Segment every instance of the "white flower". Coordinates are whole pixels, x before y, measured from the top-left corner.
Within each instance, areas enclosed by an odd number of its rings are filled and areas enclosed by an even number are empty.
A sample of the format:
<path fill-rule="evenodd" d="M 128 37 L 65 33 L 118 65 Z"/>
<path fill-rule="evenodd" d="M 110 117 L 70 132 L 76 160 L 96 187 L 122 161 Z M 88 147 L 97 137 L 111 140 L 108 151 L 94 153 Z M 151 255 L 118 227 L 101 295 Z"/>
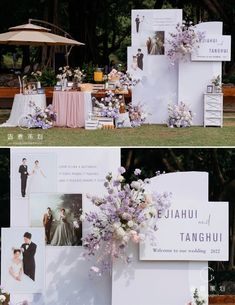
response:
<path fill-rule="evenodd" d="M 114 230 L 115 229 L 119 229 L 117 228 L 121 227 L 121 223 L 119 222 L 115 222 L 113 225 Z"/>
<path fill-rule="evenodd" d="M 149 213 L 154 216 L 157 214 L 156 209 L 154 207 L 150 207 L 149 209 Z"/>
<path fill-rule="evenodd" d="M 5 302 L 6 298 L 4 295 L 0 295 L 0 302 Z"/>
<path fill-rule="evenodd" d="M 128 243 L 128 242 L 130 238 L 128 235 L 125 235 L 122 240 L 126 243 Z"/>
<path fill-rule="evenodd" d="M 123 182 L 125 178 L 121 175 L 120 174 L 117 178 L 117 179 L 119 182 Z"/>
<path fill-rule="evenodd" d="M 85 219 L 85 215 L 83 213 L 80 217 L 80 221 L 84 221 Z"/>
<path fill-rule="evenodd" d="M 126 235 L 125 230 L 121 227 L 119 227 L 116 231 L 117 236 L 120 237 L 124 237 Z"/>
<path fill-rule="evenodd" d="M 131 184 L 131 188 L 138 190 L 139 190 L 141 186 L 140 182 L 136 181 L 133 181 Z"/>
<path fill-rule="evenodd" d="M 134 222 L 131 220 L 130 221 L 129 220 L 127 224 L 131 229 L 134 225 Z"/>

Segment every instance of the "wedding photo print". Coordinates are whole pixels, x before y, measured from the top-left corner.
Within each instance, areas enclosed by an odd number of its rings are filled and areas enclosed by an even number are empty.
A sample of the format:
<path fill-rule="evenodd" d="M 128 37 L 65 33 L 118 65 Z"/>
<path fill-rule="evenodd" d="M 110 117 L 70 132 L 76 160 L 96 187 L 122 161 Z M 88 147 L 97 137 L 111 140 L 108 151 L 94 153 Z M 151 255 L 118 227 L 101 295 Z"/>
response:
<path fill-rule="evenodd" d="M 12 191 L 15 198 L 21 199 L 28 198 L 29 194 L 39 192 L 52 192 L 56 191 L 57 176 L 56 169 L 56 157 L 54 153 L 42 154 L 39 153 L 35 154 L 23 154 L 15 155 L 13 162 L 13 171 L 14 179 L 12 179 Z"/>
<path fill-rule="evenodd" d="M 2 246 L 1 247 L 1 280 L 4 284 L 4 288 L 11 293 L 40 293 L 44 291 L 45 281 L 45 253 L 44 230 L 40 228 L 17 227 L 15 228 L 2 228 L 1 233 Z"/>
<path fill-rule="evenodd" d="M 147 47 L 128 47 L 128 70 L 129 70 L 131 74 L 135 75 L 137 77 L 141 77 L 144 73 L 147 68 L 147 55 L 148 57 Z"/>
<path fill-rule="evenodd" d="M 30 225 L 33 227 L 45 227 L 45 243 L 50 246 L 82 246 L 82 225 L 80 221 L 80 217 L 82 214 L 82 194 L 56 194 L 51 193 L 47 194 L 40 193 L 30 194 L 29 202 L 30 210 Z"/>
<path fill-rule="evenodd" d="M 148 54 L 151 55 L 164 55 L 165 53 L 165 46 L 164 48 L 165 40 L 165 32 L 163 31 L 155 31 L 153 35 L 150 38 L 149 36 L 146 43 Z"/>

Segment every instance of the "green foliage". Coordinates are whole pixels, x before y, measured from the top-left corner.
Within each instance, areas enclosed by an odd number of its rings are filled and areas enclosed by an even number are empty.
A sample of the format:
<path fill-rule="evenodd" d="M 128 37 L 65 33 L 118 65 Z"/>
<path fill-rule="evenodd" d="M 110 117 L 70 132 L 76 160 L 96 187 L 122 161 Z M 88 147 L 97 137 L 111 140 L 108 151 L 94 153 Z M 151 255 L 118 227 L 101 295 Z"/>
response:
<path fill-rule="evenodd" d="M 196 288 L 193 295 L 194 300 L 196 304 L 197 305 L 202 305 L 206 303 L 206 301 L 205 300 L 200 298 L 199 295 L 198 291 Z"/>
<path fill-rule="evenodd" d="M 184 11 L 184 18 L 189 19 L 197 23 L 201 21 L 212 21 L 216 20 L 223 21 L 224 25 L 224 34 L 230 34 L 235 35 L 235 29 L 233 25 L 234 15 L 234 0 L 221 1 L 217 0 L 167 0 L 163 1 L 159 0 L 94 0 L 90 1 L 86 0 L 73 0 L 69 1 L 65 0 L 58 1 L 34 0 L 21 0 L 20 5 L 18 0 L 0 0 L 0 32 L 6 31 L 8 27 L 24 23 L 30 18 L 42 19 L 54 23 L 58 25 L 67 31 L 76 39 L 85 43 L 85 47 L 74 48 L 71 55 L 71 66 L 82 66 L 82 64 L 92 62 L 99 65 L 108 65 L 111 56 L 117 58 L 117 62 L 126 62 L 126 54 L 127 48 L 131 43 L 131 9 L 175 8 L 182 8 Z M 232 63 L 226 63 L 226 72 L 232 70 L 235 55 L 233 50 Z M 13 46 L 1 46 L 3 54 Z"/>
<path fill-rule="evenodd" d="M 54 71 L 50 68 L 47 68 L 42 71 L 42 75 L 40 77 L 40 81 L 43 87 L 53 87 L 56 83 L 56 75 Z"/>
<path fill-rule="evenodd" d="M 85 75 L 85 77 L 83 81 L 85 83 L 93 83 L 94 81 L 94 71 L 95 69 L 93 64 L 91 63 L 87 64 L 83 64 L 82 69 L 82 70 Z"/>
<path fill-rule="evenodd" d="M 0 149 L 0 166 L 1 170 L 0 181 L 1 188 L 0 189 L 0 227 L 9 226 L 10 212 L 10 177 L 10 150 L 8 149 Z"/>
<path fill-rule="evenodd" d="M 225 84 L 226 84 L 230 83 L 235 84 L 235 74 L 232 75 L 228 76 L 226 76 L 224 77 L 222 82 Z"/>

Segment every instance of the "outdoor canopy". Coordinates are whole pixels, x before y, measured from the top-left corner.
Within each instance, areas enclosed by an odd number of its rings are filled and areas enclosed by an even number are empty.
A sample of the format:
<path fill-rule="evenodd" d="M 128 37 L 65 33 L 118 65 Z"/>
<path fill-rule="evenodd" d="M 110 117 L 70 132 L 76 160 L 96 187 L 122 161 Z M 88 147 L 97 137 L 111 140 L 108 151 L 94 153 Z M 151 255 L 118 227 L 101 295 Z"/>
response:
<path fill-rule="evenodd" d="M 54 46 L 58 45 L 62 46 L 71 45 L 75 46 L 84 45 L 84 44 L 75 40 L 69 38 L 54 34 L 50 33 L 50 29 L 35 25 L 33 24 L 29 23 L 9 28 L 9 32 L 7 32 L 0 34 L 0 44 L 13 45 L 43 45 Z"/>

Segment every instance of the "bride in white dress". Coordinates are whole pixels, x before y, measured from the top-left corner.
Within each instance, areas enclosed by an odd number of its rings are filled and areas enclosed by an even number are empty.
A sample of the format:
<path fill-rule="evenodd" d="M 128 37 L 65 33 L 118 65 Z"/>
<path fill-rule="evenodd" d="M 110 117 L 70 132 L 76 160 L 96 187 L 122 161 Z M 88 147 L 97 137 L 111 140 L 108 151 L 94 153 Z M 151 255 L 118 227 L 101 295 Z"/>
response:
<path fill-rule="evenodd" d="M 31 291 L 29 290 L 35 289 L 35 282 L 29 278 L 29 277 L 24 274 L 23 266 L 23 262 L 21 256 L 21 250 L 19 249 L 13 249 L 13 256 L 10 263 L 8 271 L 9 271 L 9 276 L 7 280 L 6 286 L 10 288 L 10 291 L 14 291 L 14 290 L 18 292 Z"/>
<path fill-rule="evenodd" d="M 34 167 L 31 173 L 30 174 L 29 189 L 29 193 L 43 192 L 46 186 L 46 176 L 42 170 L 41 168 L 38 160 L 36 160 L 34 164 Z"/>

